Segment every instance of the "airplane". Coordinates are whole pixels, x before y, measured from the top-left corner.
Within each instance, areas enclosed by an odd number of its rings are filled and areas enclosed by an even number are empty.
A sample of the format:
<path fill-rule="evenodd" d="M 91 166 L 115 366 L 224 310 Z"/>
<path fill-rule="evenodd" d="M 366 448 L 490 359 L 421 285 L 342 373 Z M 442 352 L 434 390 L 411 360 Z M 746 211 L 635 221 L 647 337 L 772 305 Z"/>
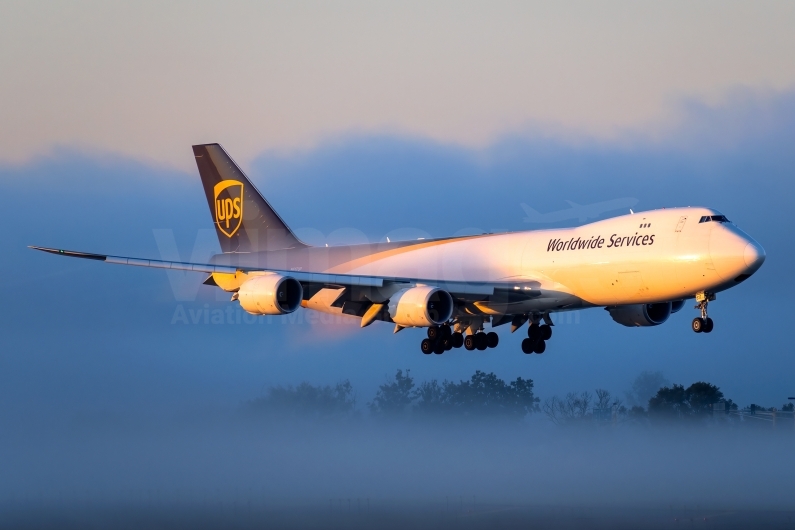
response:
<path fill-rule="evenodd" d="M 500 336 L 492 329 L 509 323 L 512 334 L 527 323 L 527 337 L 520 346 L 524 354 L 543 353 L 552 334 L 553 314 L 603 306 L 615 322 L 630 327 L 659 326 L 694 297 L 699 314 L 690 325 L 696 333 L 710 333 L 715 325 L 708 315 L 708 305 L 718 293 L 745 281 L 760 268 L 766 257 L 763 247 L 715 209 L 698 207 L 674 208 L 632 213 L 571 228 L 524 231 L 408 241 L 390 241 L 355 245 L 314 247 L 300 241 L 219 143 L 193 146 L 193 151 L 222 252 L 211 257 L 207 263 L 189 263 L 116 256 L 33 246 L 37 250 L 59 255 L 126 265 L 202 272 L 210 274 L 203 283 L 228 291 L 243 310 L 255 315 L 285 315 L 302 308 L 360 319 L 361 328 L 378 321 L 393 323 L 395 333 L 407 328 L 425 328 L 427 336 L 420 343 L 423 354 L 441 354 L 454 348 L 481 351 L 498 346 Z"/>
<path fill-rule="evenodd" d="M 564 220 L 573 219 L 577 219 L 581 222 L 585 222 L 589 218 L 595 218 L 604 213 L 620 209 L 631 208 L 637 204 L 638 200 L 634 198 L 619 198 L 585 205 L 581 205 L 569 200 L 566 201 L 572 208 L 542 214 L 525 203 L 519 204 L 528 217 L 523 218 L 525 223 L 551 223 Z"/>

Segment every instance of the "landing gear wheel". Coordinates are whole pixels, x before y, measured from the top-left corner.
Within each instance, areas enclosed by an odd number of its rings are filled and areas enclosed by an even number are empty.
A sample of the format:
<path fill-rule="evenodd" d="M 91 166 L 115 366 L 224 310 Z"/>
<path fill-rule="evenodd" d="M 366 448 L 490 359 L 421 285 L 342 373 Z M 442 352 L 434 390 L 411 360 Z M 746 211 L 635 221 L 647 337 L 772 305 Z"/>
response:
<path fill-rule="evenodd" d="M 485 351 L 488 347 L 488 340 L 485 333 L 479 331 L 475 336 L 475 342 L 476 346 L 479 351 Z"/>
<path fill-rule="evenodd" d="M 544 340 L 549 340 L 552 336 L 552 328 L 548 324 L 544 324 L 540 326 L 539 326 L 541 333 L 541 338 Z"/>
<path fill-rule="evenodd" d="M 528 338 L 534 341 L 543 340 L 543 332 L 539 326 L 535 324 L 531 324 L 528 328 Z"/>
<path fill-rule="evenodd" d="M 436 326 L 432 326 L 428 328 L 427 333 L 428 339 L 432 340 L 430 341 L 435 341 L 440 335 L 441 331 L 439 327 Z"/>
<path fill-rule="evenodd" d="M 453 342 L 452 337 L 447 337 L 449 338 L 442 339 L 441 342 L 443 345 L 445 351 L 450 351 L 453 347 Z"/>
<path fill-rule="evenodd" d="M 494 332 L 489 332 L 486 336 L 487 342 L 487 346 L 490 348 L 496 348 L 499 342 L 499 335 Z"/>
<path fill-rule="evenodd" d="M 460 348 L 464 343 L 464 338 L 462 334 L 463 333 L 456 332 L 452 334 L 451 339 L 453 343 L 453 347 L 456 348 Z"/>
<path fill-rule="evenodd" d="M 429 339 L 423 339 L 421 343 L 421 349 L 424 354 L 431 354 L 433 351 L 434 347 L 434 343 Z"/>
<path fill-rule="evenodd" d="M 533 351 L 537 354 L 543 354 L 546 348 L 546 344 L 544 340 L 541 340 L 536 343 Z"/>
<path fill-rule="evenodd" d="M 444 353 L 445 349 L 444 343 L 442 340 L 438 340 L 435 344 L 434 347 L 433 352 L 438 355 Z"/>
<path fill-rule="evenodd" d="M 524 354 L 532 354 L 534 349 L 534 344 L 532 340 L 528 338 L 529 339 L 524 339 L 521 344 L 521 348 Z"/>
<path fill-rule="evenodd" d="M 471 351 L 475 349 L 476 348 L 476 344 L 475 335 L 467 335 L 464 340 L 464 345 L 465 349 Z"/>
<path fill-rule="evenodd" d="M 440 336 L 442 339 L 446 339 L 450 338 L 452 334 L 452 330 L 450 326 L 446 324 L 444 324 L 439 328 L 440 330 Z"/>
<path fill-rule="evenodd" d="M 699 333 L 703 332 L 708 333 L 712 331 L 714 326 L 712 319 L 708 317 L 708 302 L 715 300 L 715 294 L 703 291 L 696 294 L 697 305 L 694 307 L 699 310 L 702 316 L 693 319 L 692 324 L 692 328 L 694 332 Z"/>

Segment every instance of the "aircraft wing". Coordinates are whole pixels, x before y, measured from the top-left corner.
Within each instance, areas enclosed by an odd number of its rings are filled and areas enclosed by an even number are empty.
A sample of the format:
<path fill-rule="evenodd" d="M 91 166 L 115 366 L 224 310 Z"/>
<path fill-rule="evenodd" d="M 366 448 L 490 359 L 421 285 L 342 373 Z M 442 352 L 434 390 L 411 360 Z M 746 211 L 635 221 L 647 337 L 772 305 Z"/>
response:
<path fill-rule="evenodd" d="M 379 288 L 391 284 L 404 284 L 408 287 L 418 284 L 428 284 L 447 291 L 455 298 L 468 301 L 480 300 L 493 295 L 496 289 L 511 287 L 492 282 L 466 282 L 431 280 L 425 280 L 417 278 L 385 277 L 321 273 L 220 265 L 135 258 L 83 252 L 34 246 L 28 248 L 63 256 L 87 259 L 115 264 L 175 270 L 190 271 L 209 273 L 222 273 L 233 274 L 239 271 L 247 273 L 252 272 L 273 272 L 294 278 L 305 285 L 352 287 L 366 287 Z"/>

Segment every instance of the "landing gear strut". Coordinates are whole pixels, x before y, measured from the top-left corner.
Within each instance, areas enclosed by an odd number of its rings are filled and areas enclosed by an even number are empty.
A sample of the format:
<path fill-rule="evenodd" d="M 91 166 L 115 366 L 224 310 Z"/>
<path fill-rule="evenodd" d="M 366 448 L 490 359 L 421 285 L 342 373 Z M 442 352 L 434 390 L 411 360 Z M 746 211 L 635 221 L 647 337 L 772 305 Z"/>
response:
<path fill-rule="evenodd" d="M 696 298 L 697 304 L 695 308 L 700 310 L 701 316 L 693 319 L 691 326 L 694 332 L 699 333 L 709 333 L 713 330 L 714 324 L 712 319 L 708 317 L 708 314 L 707 310 L 709 301 L 715 300 L 715 294 L 702 291 L 696 294 Z"/>

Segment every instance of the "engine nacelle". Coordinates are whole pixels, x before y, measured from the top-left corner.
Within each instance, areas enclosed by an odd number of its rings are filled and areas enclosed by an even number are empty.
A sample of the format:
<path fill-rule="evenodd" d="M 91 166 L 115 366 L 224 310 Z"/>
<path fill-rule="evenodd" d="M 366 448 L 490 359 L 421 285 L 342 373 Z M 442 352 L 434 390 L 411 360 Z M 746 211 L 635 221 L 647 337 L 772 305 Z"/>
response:
<path fill-rule="evenodd" d="M 268 274 L 254 277 L 241 284 L 237 297 L 242 308 L 249 313 L 257 315 L 276 315 L 292 313 L 300 306 L 303 296 L 302 284 L 293 278 L 276 274 Z"/>
<path fill-rule="evenodd" d="M 687 300 L 676 300 L 671 302 L 672 305 L 671 310 L 671 314 L 675 313 L 679 311 L 683 308 L 686 301 Z"/>
<path fill-rule="evenodd" d="M 665 322 L 671 314 L 672 306 L 672 302 L 665 302 L 663 303 L 625 305 L 608 308 L 609 313 L 614 321 L 625 326 L 634 327 L 654 326 L 659 325 Z"/>
<path fill-rule="evenodd" d="M 388 304 L 389 315 L 396 324 L 407 327 L 428 327 L 442 324 L 450 319 L 453 309 L 453 299 L 449 293 L 439 288 L 428 286 L 420 286 L 401 290 L 391 297 Z"/>

